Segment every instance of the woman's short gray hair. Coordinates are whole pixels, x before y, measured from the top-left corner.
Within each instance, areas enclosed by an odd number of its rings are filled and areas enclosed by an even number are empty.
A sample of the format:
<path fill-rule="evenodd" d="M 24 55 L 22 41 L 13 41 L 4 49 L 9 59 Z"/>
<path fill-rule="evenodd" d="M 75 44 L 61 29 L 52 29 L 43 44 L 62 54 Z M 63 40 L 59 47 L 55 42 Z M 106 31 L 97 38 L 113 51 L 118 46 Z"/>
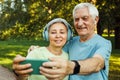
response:
<path fill-rule="evenodd" d="M 47 24 L 46 25 L 44 28 L 43 34 L 43 38 L 48 41 L 49 41 L 48 34 L 49 29 L 51 26 L 52 25 L 55 23 L 63 23 L 66 27 L 68 31 L 68 35 L 67 40 L 70 40 L 72 38 L 73 34 L 71 26 L 65 19 L 60 18 L 56 18 L 52 20 Z"/>

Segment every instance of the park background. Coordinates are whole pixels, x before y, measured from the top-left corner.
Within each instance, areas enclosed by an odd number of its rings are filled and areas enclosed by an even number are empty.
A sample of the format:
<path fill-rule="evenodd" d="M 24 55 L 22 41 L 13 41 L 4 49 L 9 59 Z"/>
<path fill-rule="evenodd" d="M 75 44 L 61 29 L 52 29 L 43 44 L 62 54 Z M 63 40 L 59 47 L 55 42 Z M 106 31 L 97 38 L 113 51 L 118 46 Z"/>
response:
<path fill-rule="evenodd" d="M 110 59 L 110 65 L 109 76 L 109 80 L 120 80 L 120 0 L 0 0 L 0 65 L 2 65 L 10 69 L 12 68 L 12 61 L 14 57 L 18 54 L 25 56 L 27 55 L 27 51 L 30 46 L 33 45 L 47 46 L 48 44 L 48 42 L 44 41 L 42 37 L 42 32 L 45 25 L 47 23 L 52 19 L 55 18 L 60 17 L 65 19 L 73 26 L 73 23 L 72 11 L 75 5 L 82 2 L 90 2 L 92 3 L 98 8 L 99 12 L 100 19 L 96 30 L 97 33 L 102 36 L 109 40 L 111 40 L 113 49 L 112 48 L 112 53 Z M 72 27 L 74 32 L 74 36 L 78 35 L 77 34 L 74 29 L 74 27 L 73 27 Z"/>

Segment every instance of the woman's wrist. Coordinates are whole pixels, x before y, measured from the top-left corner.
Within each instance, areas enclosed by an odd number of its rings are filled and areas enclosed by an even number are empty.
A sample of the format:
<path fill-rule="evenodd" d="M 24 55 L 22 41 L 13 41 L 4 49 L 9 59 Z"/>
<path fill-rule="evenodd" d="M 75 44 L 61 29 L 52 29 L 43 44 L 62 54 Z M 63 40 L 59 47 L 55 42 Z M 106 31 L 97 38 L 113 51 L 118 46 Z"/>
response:
<path fill-rule="evenodd" d="M 20 76 L 18 77 L 19 79 L 17 80 L 28 80 L 28 76 Z"/>
<path fill-rule="evenodd" d="M 18 80 L 27 80 L 28 78 L 28 76 L 23 76 L 19 75 L 14 71 L 16 70 L 12 70 L 15 75 L 16 75 L 17 79 Z"/>
<path fill-rule="evenodd" d="M 12 70 L 14 74 L 18 77 L 19 76 L 15 71 L 14 69 Z"/>

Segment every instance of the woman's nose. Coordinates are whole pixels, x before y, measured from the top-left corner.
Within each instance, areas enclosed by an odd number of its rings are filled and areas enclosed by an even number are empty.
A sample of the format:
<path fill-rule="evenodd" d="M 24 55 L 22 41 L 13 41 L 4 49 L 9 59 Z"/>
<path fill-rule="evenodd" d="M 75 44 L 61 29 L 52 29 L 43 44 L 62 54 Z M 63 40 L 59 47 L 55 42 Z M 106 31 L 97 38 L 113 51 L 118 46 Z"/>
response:
<path fill-rule="evenodd" d="M 58 33 L 57 32 L 56 37 L 60 37 L 60 34 Z"/>

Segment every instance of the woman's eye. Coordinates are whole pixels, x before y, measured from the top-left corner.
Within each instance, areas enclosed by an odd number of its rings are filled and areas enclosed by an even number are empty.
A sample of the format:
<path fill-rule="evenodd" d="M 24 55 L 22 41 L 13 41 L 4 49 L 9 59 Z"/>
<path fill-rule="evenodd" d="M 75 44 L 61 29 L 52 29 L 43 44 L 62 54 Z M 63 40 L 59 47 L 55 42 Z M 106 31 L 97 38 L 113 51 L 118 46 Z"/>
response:
<path fill-rule="evenodd" d="M 64 34 L 66 32 L 61 32 L 59 33 Z"/>
<path fill-rule="evenodd" d="M 57 32 L 51 32 L 51 34 L 55 34 Z"/>

